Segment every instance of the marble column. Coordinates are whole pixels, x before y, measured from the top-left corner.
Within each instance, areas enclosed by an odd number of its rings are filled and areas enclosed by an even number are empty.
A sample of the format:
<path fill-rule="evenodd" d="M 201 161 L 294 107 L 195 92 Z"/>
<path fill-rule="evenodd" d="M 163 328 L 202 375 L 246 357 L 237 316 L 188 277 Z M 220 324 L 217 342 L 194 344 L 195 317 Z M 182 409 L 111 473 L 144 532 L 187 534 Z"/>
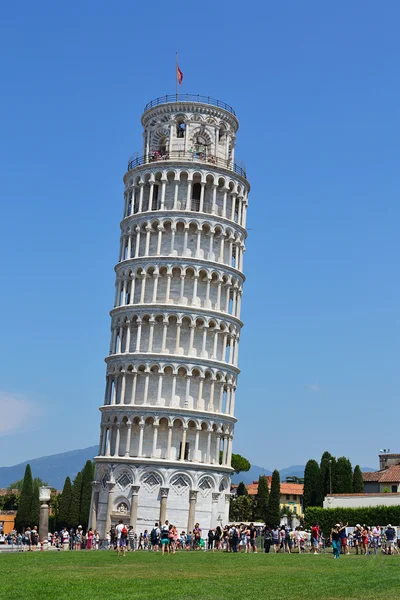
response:
<path fill-rule="evenodd" d="M 160 525 L 163 525 L 166 519 L 167 505 L 167 500 L 168 496 L 169 488 L 160 488 L 160 497 L 161 495 L 160 502 Z"/>
<path fill-rule="evenodd" d="M 111 527 L 111 515 L 113 508 L 114 495 L 115 481 L 112 480 L 108 482 L 108 497 L 107 508 L 105 526 L 105 530 L 104 535 L 106 535 L 106 533 L 110 531 Z"/>
<path fill-rule="evenodd" d="M 183 429 L 181 447 L 181 453 L 180 460 L 183 461 L 185 460 L 185 451 L 186 445 L 187 431 L 187 427 L 184 426 Z"/>
<path fill-rule="evenodd" d="M 197 496 L 198 492 L 194 490 L 190 490 L 189 509 L 188 520 L 187 531 L 193 531 L 194 526 L 195 522 L 195 512 L 196 508 Z"/>
<path fill-rule="evenodd" d="M 214 528 L 218 525 L 217 518 L 218 503 L 220 495 L 219 493 L 212 493 L 212 507 L 210 524 L 210 528 Z"/>
<path fill-rule="evenodd" d="M 127 434 L 125 452 L 125 457 L 129 457 L 130 455 L 131 438 L 132 432 L 132 422 L 128 420 L 126 423 L 127 430 Z"/>
<path fill-rule="evenodd" d="M 130 522 L 129 524 L 132 526 L 134 531 L 136 531 L 137 518 L 138 508 L 138 497 L 140 486 L 139 486 L 132 484 L 131 487 L 132 496 L 131 497 Z"/>

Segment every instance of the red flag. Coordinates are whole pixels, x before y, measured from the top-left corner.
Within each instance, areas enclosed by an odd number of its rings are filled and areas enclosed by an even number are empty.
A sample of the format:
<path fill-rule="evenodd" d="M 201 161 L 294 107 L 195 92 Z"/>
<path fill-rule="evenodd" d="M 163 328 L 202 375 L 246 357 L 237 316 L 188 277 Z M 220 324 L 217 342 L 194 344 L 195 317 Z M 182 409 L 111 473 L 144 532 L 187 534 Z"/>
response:
<path fill-rule="evenodd" d="M 183 73 L 177 64 L 177 78 L 180 85 L 182 85 L 183 77 Z"/>

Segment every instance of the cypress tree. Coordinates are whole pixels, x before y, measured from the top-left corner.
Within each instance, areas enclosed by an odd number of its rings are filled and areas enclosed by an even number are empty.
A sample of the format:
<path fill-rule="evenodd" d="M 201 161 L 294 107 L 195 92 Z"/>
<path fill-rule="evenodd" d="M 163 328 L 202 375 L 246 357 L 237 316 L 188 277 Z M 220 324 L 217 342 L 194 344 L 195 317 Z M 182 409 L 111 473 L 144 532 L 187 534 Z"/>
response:
<path fill-rule="evenodd" d="M 362 473 L 360 468 L 359 465 L 356 465 L 353 472 L 353 493 L 363 493 L 364 489 L 364 485 Z"/>
<path fill-rule="evenodd" d="M 340 457 L 337 461 L 335 470 L 334 489 L 334 493 L 352 493 L 353 489 L 353 478 L 352 467 L 350 461 L 345 457 Z"/>
<path fill-rule="evenodd" d="M 31 509 L 31 520 L 32 526 L 36 526 L 35 525 L 39 526 L 40 512 L 39 486 L 37 482 L 33 484 L 33 493 Z"/>
<path fill-rule="evenodd" d="M 310 506 L 322 506 L 322 485 L 319 465 L 316 460 L 310 459 L 306 465 L 304 475 L 304 482 L 303 501 L 304 509 Z"/>
<path fill-rule="evenodd" d="M 269 495 L 268 481 L 266 475 L 260 475 L 258 483 L 258 490 L 257 494 L 255 510 L 255 514 L 254 518 L 258 521 L 266 522 L 268 505 Z"/>
<path fill-rule="evenodd" d="M 15 523 L 16 529 L 20 532 L 24 529 L 32 524 L 31 517 L 32 517 L 31 513 L 33 496 L 33 486 L 31 468 L 29 464 L 27 464 L 25 471 L 22 487 Z"/>
<path fill-rule="evenodd" d="M 90 508 L 92 493 L 92 484 L 94 477 L 94 463 L 90 460 L 88 460 L 85 465 L 82 471 L 82 488 L 81 495 L 80 512 L 80 516 L 79 521 L 85 531 L 86 531 L 88 525 Z"/>
<path fill-rule="evenodd" d="M 59 504 L 57 526 L 59 528 L 66 527 L 70 527 L 70 519 L 69 521 L 72 496 L 72 486 L 71 482 L 70 477 L 66 477 L 62 493 L 60 499 Z"/>
<path fill-rule="evenodd" d="M 322 492 L 324 498 L 330 492 L 332 486 L 332 493 L 334 489 L 335 472 L 336 462 L 336 458 L 327 451 L 322 454 L 320 465 L 320 471 L 322 486 Z"/>
<path fill-rule="evenodd" d="M 244 482 L 240 482 L 238 485 L 237 492 L 237 497 L 245 495 L 247 496 L 248 494 L 248 492 Z"/>
<path fill-rule="evenodd" d="M 82 472 L 78 472 L 74 480 L 72 488 L 72 492 L 70 509 L 69 516 L 69 526 L 76 528 L 80 524 L 79 522 L 81 511 L 82 480 Z"/>
<path fill-rule="evenodd" d="M 268 506 L 266 512 L 266 524 L 272 527 L 278 526 L 280 522 L 280 478 L 279 471 L 274 470 L 272 477 L 271 487 L 269 497 Z"/>

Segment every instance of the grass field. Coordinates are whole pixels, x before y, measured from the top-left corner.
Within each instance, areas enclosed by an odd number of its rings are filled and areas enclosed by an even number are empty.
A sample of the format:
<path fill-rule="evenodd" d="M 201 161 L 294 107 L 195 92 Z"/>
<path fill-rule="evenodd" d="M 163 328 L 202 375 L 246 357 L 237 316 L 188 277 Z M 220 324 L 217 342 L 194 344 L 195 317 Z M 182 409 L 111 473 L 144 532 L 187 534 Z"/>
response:
<path fill-rule="evenodd" d="M 346 556 L 334 561 L 331 554 L 319 555 L 268 555 L 260 553 L 256 555 L 193 552 L 162 556 L 156 553 L 138 552 L 128 554 L 125 558 L 116 556 L 113 551 L 81 552 L 62 552 L 7 554 L 0 554 L 0 597 L 9 600 L 25 598 L 37 598 L 41 600 L 59 600 L 70 599 L 117 600 L 131 598 L 162 600 L 179 598 L 189 600 L 259 599 L 274 600 L 319 600 L 400 598 L 400 556 Z"/>

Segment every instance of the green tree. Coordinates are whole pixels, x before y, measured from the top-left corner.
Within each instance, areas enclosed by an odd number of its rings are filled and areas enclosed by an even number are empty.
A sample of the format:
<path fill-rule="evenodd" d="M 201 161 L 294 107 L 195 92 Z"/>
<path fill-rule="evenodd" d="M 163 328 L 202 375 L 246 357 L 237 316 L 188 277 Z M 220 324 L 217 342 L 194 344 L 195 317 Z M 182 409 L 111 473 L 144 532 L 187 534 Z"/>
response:
<path fill-rule="evenodd" d="M 70 519 L 70 513 L 72 497 L 72 486 L 71 482 L 70 477 L 66 477 L 64 485 L 63 490 L 60 497 L 59 504 L 57 526 L 58 528 L 67 527 L 71 526 Z"/>
<path fill-rule="evenodd" d="M 278 470 L 274 470 L 272 477 L 271 487 L 269 497 L 268 505 L 266 513 L 266 524 L 272 527 L 278 526 L 280 522 L 280 475 Z"/>
<path fill-rule="evenodd" d="M 339 457 L 337 461 L 335 469 L 334 486 L 333 493 L 352 493 L 353 489 L 353 478 L 352 467 L 350 461 L 345 457 Z"/>
<path fill-rule="evenodd" d="M 231 500 L 230 505 L 229 519 L 233 522 L 243 522 L 241 521 L 249 522 L 252 518 L 253 510 L 254 506 L 254 502 L 252 498 L 248 496 L 242 495 Z"/>
<path fill-rule="evenodd" d="M 364 485 L 362 473 L 360 468 L 359 465 L 356 465 L 353 472 L 353 493 L 363 493 L 364 489 Z"/>
<path fill-rule="evenodd" d="M 333 485 L 335 476 L 336 458 L 327 451 L 322 454 L 320 465 L 320 471 L 322 486 L 322 493 L 323 497 L 329 494 L 332 487 L 333 492 Z"/>
<path fill-rule="evenodd" d="M 82 471 L 82 486 L 81 495 L 80 512 L 80 516 L 79 521 L 85 531 L 88 527 L 90 507 L 92 494 L 92 484 L 94 477 L 94 464 L 92 460 L 88 460 L 85 465 Z"/>
<path fill-rule="evenodd" d="M 264 475 L 260 475 L 259 478 L 257 495 L 255 500 L 254 513 L 254 519 L 258 521 L 266 522 L 269 497 L 268 478 Z"/>
<path fill-rule="evenodd" d="M 242 456 L 238 454 L 232 454 L 231 465 L 234 470 L 235 473 L 246 472 L 250 470 L 251 466 L 250 462 L 245 458 Z"/>
<path fill-rule="evenodd" d="M 82 484 L 82 472 L 80 471 L 76 476 L 73 483 L 72 489 L 71 502 L 69 516 L 69 525 L 76 528 L 80 524 L 79 521 L 81 513 L 81 506 Z"/>
<path fill-rule="evenodd" d="M 240 496 L 248 495 L 248 492 L 244 482 L 240 482 L 238 485 L 236 493 L 238 498 Z"/>
<path fill-rule="evenodd" d="M 32 526 L 36 525 L 39 526 L 40 512 L 39 486 L 38 484 L 34 482 L 33 485 L 33 493 L 31 509 L 31 520 Z"/>
<path fill-rule="evenodd" d="M 10 511 L 14 511 L 18 509 L 18 507 L 20 495 L 12 494 L 7 494 L 3 496 L 0 496 L 0 508 L 1 510 Z"/>
<path fill-rule="evenodd" d="M 293 517 L 293 516 L 297 516 L 292 509 L 287 505 L 285 505 L 281 507 L 280 512 L 280 517 L 287 516 L 289 519 Z"/>
<path fill-rule="evenodd" d="M 14 482 L 9 485 L 7 489 L 11 491 L 12 490 L 17 490 L 21 492 L 23 484 L 24 479 L 20 479 L 20 480 Z M 45 482 L 39 477 L 35 477 L 33 480 L 33 485 L 37 485 L 38 487 L 43 486 L 49 485 Z"/>
<path fill-rule="evenodd" d="M 320 470 L 318 463 L 312 459 L 307 462 L 305 467 L 304 478 L 303 504 L 305 508 L 312 506 L 322 506 L 322 486 Z"/>
<path fill-rule="evenodd" d="M 33 484 L 30 464 L 27 464 L 25 471 L 23 482 L 18 509 L 16 517 L 15 524 L 17 531 L 21 531 L 32 524 L 31 518 L 31 514 L 33 495 Z"/>

